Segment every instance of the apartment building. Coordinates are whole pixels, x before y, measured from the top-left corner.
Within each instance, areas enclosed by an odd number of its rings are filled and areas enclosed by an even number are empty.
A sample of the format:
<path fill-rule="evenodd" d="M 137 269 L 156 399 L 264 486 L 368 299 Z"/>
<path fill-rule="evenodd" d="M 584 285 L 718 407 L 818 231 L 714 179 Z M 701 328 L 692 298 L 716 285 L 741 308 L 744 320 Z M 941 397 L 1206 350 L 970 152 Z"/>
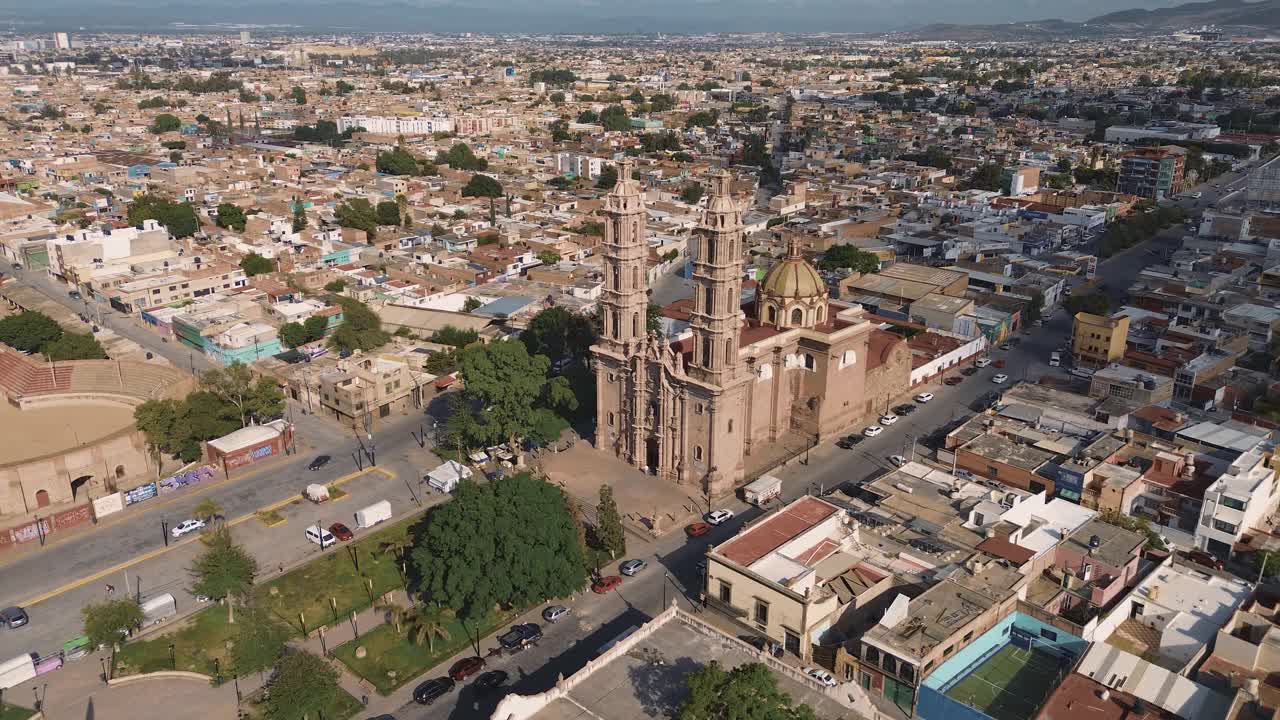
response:
<path fill-rule="evenodd" d="M 1072 351 L 1077 365 L 1089 367 L 1102 367 L 1123 359 L 1131 319 L 1127 316 L 1107 317 L 1082 312 L 1075 314 L 1072 341 Z"/>
<path fill-rule="evenodd" d="M 1263 525 L 1265 518 L 1275 510 L 1278 501 L 1276 473 L 1268 464 L 1266 455 L 1254 449 L 1237 457 L 1223 473 L 1205 492 L 1200 518 L 1195 530 L 1196 547 L 1224 560 L 1229 559 L 1236 544 L 1246 532 Z"/>
<path fill-rule="evenodd" d="M 87 265 L 118 263 L 132 257 L 164 252 L 173 252 L 172 240 L 167 230 L 155 220 L 147 220 L 138 226 L 119 228 L 107 226 L 82 230 L 72 234 L 51 238 L 46 244 L 49 264 L 48 273 L 65 281 L 71 268 Z"/>
<path fill-rule="evenodd" d="M 454 123 L 452 119 L 444 115 L 426 116 L 406 116 L 346 115 L 338 118 L 337 123 L 339 133 L 359 128 L 374 134 L 411 136 L 430 135 L 439 132 L 454 132 Z"/>
<path fill-rule="evenodd" d="M 364 423 L 387 417 L 393 412 L 404 411 L 411 407 L 420 407 L 422 403 L 422 386 L 426 381 L 404 362 L 380 357 L 364 357 L 341 362 L 338 369 L 321 375 L 319 383 L 320 403 L 324 411 L 343 423 L 355 427 L 364 427 Z"/>
<path fill-rule="evenodd" d="M 1155 200 L 1164 200 L 1182 192 L 1184 183 L 1185 149 L 1174 146 L 1165 146 L 1157 148 L 1142 148 L 1121 156 L 1121 164 L 1117 184 L 1117 191 Z"/>
<path fill-rule="evenodd" d="M 131 314 L 160 306 L 165 306 L 223 291 L 244 288 L 249 284 L 243 269 L 228 263 L 218 262 L 204 265 L 201 269 L 164 273 L 120 284 L 108 292 L 110 304 L 118 311 Z"/>

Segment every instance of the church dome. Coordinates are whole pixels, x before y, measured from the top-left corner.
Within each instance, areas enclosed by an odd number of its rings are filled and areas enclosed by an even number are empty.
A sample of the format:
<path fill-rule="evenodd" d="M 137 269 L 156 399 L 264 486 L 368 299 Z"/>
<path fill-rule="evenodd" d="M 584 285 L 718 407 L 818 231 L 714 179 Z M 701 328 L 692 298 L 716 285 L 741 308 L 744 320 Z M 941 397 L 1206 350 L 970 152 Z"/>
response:
<path fill-rule="evenodd" d="M 762 284 L 762 293 L 778 299 L 807 298 L 826 295 L 826 285 L 816 269 L 801 257 L 788 257 L 769 271 Z"/>
<path fill-rule="evenodd" d="M 780 328 L 813 327 L 825 322 L 826 318 L 828 292 L 825 282 L 817 271 L 801 254 L 798 240 L 792 239 L 788 247 L 787 257 L 771 269 L 759 287 L 757 295 L 757 317 L 760 322 Z"/>

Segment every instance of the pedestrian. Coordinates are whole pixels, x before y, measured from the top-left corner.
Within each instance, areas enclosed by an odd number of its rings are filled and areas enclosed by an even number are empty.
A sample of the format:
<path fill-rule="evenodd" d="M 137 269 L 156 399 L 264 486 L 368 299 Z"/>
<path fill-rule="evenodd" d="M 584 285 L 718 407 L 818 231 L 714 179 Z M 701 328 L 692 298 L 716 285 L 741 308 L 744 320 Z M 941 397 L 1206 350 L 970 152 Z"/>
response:
<path fill-rule="evenodd" d="M 115 590 L 114 586 L 110 584 L 106 584 L 106 592 L 109 596 L 110 595 L 114 594 Z"/>

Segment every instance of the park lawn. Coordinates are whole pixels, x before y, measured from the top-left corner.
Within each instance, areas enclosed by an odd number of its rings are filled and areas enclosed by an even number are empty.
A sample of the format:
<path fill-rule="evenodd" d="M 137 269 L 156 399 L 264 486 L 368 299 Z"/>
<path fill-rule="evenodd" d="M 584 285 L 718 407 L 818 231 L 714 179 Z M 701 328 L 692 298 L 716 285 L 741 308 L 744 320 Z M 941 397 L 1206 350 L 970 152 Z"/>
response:
<path fill-rule="evenodd" d="M 33 710 L 17 706 L 7 703 L 3 703 L 0 707 L 0 720 L 27 720 L 35 714 Z"/>
<path fill-rule="evenodd" d="M 180 629 L 146 639 L 126 642 L 114 657 L 113 678 L 174 669 L 170 659 L 169 644 L 173 643 L 177 670 L 195 672 L 211 676 L 215 676 L 214 659 L 218 658 L 225 676 L 233 665 L 226 644 L 237 634 L 237 626 L 228 623 L 226 606 L 214 604 L 192 616 L 188 623 Z"/>
<path fill-rule="evenodd" d="M 322 557 L 284 575 L 258 586 L 255 593 L 259 606 L 269 609 L 295 632 L 309 631 L 322 624 L 330 624 L 373 605 L 375 599 L 388 592 L 403 587 L 401 570 L 394 556 L 379 549 L 383 543 L 406 537 L 412 524 L 420 519 L 415 515 L 412 519 L 389 526 L 350 543 L 343 543 L 331 549 Z M 330 599 L 336 600 L 336 614 Z M 372 591 L 367 584 L 367 580 L 372 580 Z"/>
<path fill-rule="evenodd" d="M 425 642 L 419 645 L 410 643 L 407 633 L 397 634 L 393 625 L 384 623 L 371 631 L 334 649 L 333 654 L 355 674 L 371 683 L 381 695 L 386 695 L 417 679 L 424 673 L 460 651 L 471 646 L 467 630 L 455 619 L 448 625 L 449 639 L 435 638 L 434 651 Z M 480 629 L 480 637 L 486 637 L 518 615 L 518 611 L 492 613 Z M 355 657 L 355 649 L 361 646 L 365 647 L 366 655 L 362 660 Z M 388 670 L 396 673 L 394 680 L 388 676 Z"/>
<path fill-rule="evenodd" d="M 359 700 L 339 687 L 337 691 L 337 695 L 334 703 L 320 713 L 323 720 L 347 720 L 357 715 L 364 708 Z M 263 720 L 265 716 L 265 709 L 261 707 L 262 696 L 260 691 L 248 697 L 240 707 L 242 720 Z"/>

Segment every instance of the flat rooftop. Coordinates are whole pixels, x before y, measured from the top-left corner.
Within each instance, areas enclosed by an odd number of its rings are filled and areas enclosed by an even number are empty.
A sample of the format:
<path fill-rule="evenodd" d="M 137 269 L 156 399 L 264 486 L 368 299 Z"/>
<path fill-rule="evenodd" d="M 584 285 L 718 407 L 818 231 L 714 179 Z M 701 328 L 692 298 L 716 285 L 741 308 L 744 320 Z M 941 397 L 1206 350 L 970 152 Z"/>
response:
<path fill-rule="evenodd" d="M 751 526 L 729 541 L 715 548 L 715 552 L 723 557 L 744 567 L 748 567 L 839 511 L 838 507 L 814 497 L 806 496 Z"/>

